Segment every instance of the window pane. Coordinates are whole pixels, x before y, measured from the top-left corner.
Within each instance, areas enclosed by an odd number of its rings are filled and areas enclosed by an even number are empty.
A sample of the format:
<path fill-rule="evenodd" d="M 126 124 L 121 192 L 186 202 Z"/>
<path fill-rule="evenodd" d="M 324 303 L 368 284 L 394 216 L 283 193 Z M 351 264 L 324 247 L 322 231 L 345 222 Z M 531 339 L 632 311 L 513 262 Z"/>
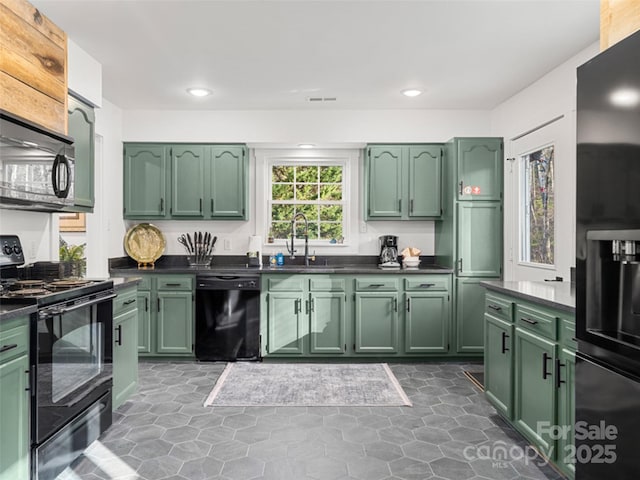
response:
<path fill-rule="evenodd" d="M 296 183 L 318 183 L 318 166 L 300 166 L 296 168 Z"/>
<path fill-rule="evenodd" d="M 272 222 L 272 233 L 274 238 L 279 239 L 284 239 L 289 238 L 291 230 L 291 225 L 290 221 L 288 222 Z"/>
<path fill-rule="evenodd" d="M 342 183 L 342 166 L 324 166 L 320 168 L 320 182 L 325 183 Z"/>
<path fill-rule="evenodd" d="M 294 197 L 294 190 L 292 184 L 272 184 L 272 200 L 292 200 Z"/>
<path fill-rule="evenodd" d="M 296 200 L 302 201 L 313 200 L 317 200 L 318 196 L 318 184 L 303 184 L 301 185 L 296 185 Z"/>
<path fill-rule="evenodd" d="M 294 210 L 294 205 L 288 205 L 274 204 L 272 207 L 272 221 L 289 221 L 293 218 Z"/>
<path fill-rule="evenodd" d="M 274 165 L 272 168 L 272 183 L 283 182 L 294 182 L 294 167 L 292 166 Z"/>
<path fill-rule="evenodd" d="M 320 221 L 342 221 L 343 217 L 343 205 L 324 205 L 320 207 Z"/>
<path fill-rule="evenodd" d="M 318 227 L 317 223 L 313 222 L 315 223 L 309 223 L 309 225 L 308 236 L 309 240 L 317 240 L 318 238 Z M 302 233 L 302 231 L 299 232 Z"/>
<path fill-rule="evenodd" d="M 307 218 L 309 222 L 316 222 L 318 217 L 318 205 L 314 204 L 298 204 L 296 207 L 296 213 L 300 212 L 304 214 Z M 299 223 L 303 223 L 301 219 Z"/>
<path fill-rule="evenodd" d="M 554 264 L 554 173 L 554 146 L 551 145 L 522 157 L 524 178 L 523 182 L 524 208 L 523 215 L 524 219 L 521 243 L 521 261 L 549 265 Z"/>
<path fill-rule="evenodd" d="M 322 239 L 330 240 L 333 239 L 339 240 L 338 239 L 343 236 L 342 231 L 342 225 L 339 223 L 328 223 L 322 222 L 320 225 L 320 234 Z"/>
<path fill-rule="evenodd" d="M 320 200 L 342 200 L 342 184 L 332 184 L 330 185 L 320 185 Z"/>

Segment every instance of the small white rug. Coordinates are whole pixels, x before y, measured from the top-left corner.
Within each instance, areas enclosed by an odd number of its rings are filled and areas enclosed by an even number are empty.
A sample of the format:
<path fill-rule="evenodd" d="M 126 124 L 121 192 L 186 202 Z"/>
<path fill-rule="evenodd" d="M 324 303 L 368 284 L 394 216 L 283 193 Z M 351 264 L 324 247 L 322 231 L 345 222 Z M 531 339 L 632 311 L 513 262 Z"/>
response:
<path fill-rule="evenodd" d="M 363 363 L 359 364 L 263 363 L 228 363 L 205 402 L 204 406 L 411 406 L 412 404 L 387 364 Z"/>

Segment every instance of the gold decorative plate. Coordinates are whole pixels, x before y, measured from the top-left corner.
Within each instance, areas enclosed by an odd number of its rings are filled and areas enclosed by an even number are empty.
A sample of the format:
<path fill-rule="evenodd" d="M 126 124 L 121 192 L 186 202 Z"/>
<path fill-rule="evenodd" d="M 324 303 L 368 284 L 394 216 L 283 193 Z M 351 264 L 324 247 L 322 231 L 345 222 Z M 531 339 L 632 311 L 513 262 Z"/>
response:
<path fill-rule="evenodd" d="M 154 225 L 147 223 L 141 223 L 130 228 L 125 235 L 124 241 L 124 245 L 126 253 L 140 264 L 152 264 L 163 254 L 166 244 L 165 238 L 161 231 Z"/>

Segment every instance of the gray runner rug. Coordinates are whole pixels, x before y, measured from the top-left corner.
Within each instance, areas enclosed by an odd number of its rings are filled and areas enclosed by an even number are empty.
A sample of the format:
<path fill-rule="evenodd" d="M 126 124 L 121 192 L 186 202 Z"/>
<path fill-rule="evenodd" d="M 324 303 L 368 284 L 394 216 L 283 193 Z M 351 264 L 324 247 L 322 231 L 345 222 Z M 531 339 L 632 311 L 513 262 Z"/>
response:
<path fill-rule="evenodd" d="M 205 402 L 204 406 L 411 406 L 412 404 L 387 364 L 377 364 L 367 363 L 359 364 L 271 363 L 228 363 Z"/>

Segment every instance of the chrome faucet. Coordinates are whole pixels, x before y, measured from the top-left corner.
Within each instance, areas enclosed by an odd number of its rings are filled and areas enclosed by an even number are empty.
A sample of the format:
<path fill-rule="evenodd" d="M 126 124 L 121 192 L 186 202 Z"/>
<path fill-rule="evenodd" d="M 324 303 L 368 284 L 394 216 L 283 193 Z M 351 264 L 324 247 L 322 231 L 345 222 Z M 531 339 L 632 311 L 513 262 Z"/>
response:
<path fill-rule="evenodd" d="M 305 266 L 309 266 L 309 260 L 308 237 L 308 220 L 302 212 L 297 212 L 294 216 L 291 222 L 291 245 L 290 249 L 287 241 L 286 243 L 287 249 L 291 259 L 295 259 L 295 254 L 294 241 L 296 234 L 296 222 L 299 216 L 304 220 L 305 226 L 304 233 L 305 245 L 304 256 L 305 262 Z"/>

